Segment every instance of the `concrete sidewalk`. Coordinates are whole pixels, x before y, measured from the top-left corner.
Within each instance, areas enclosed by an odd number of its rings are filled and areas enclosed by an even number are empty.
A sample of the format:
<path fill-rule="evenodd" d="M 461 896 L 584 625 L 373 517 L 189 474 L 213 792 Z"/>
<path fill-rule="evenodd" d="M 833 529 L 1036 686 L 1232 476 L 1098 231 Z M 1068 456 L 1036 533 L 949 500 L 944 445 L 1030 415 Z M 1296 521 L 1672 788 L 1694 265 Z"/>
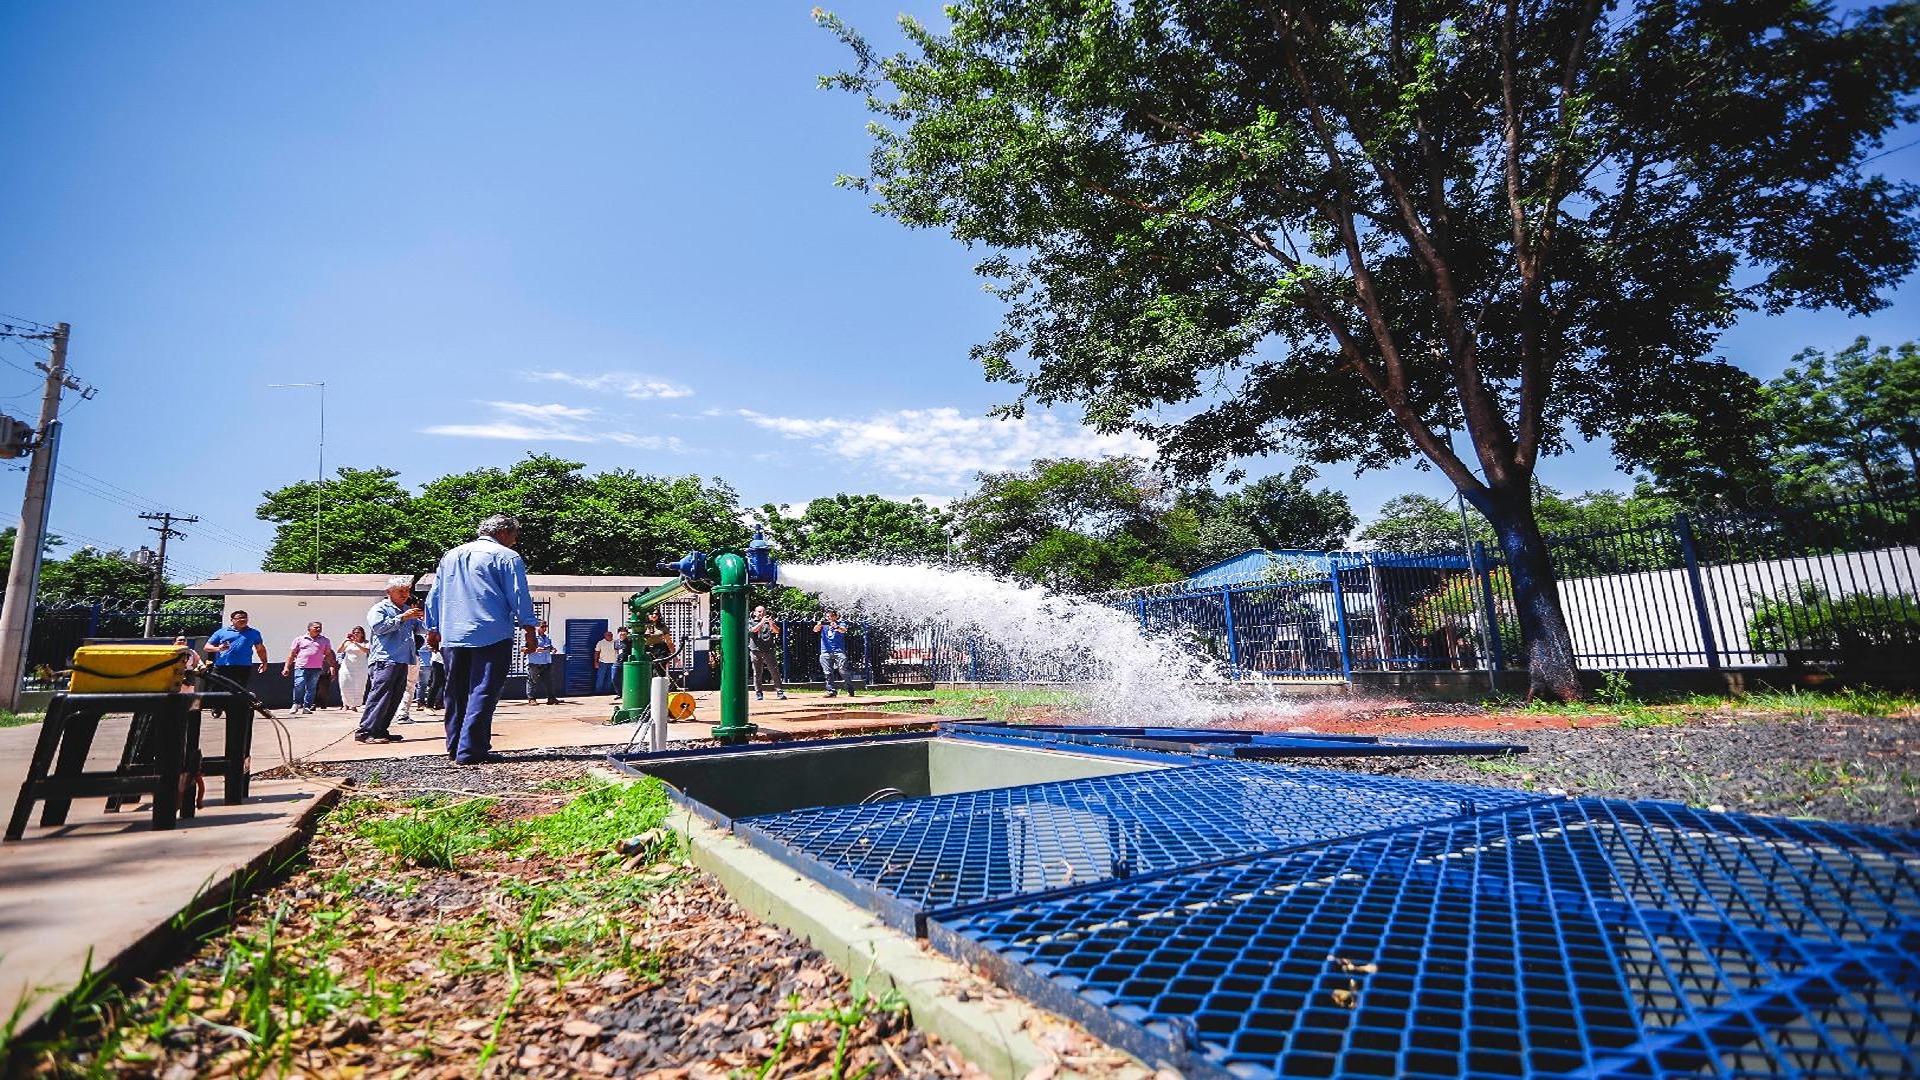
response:
<path fill-rule="evenodd" d="M 250 768 L 257 774 L 295 763 L 303 766 L 297 779 L 255 780 L 246 804 L 224 806 L 219 778 L 209 778 L 207 806 L 172 830 L 154 831 L 146 803 L 107 815 L 102 798 L 75 799 L 66 826 L 39 827 L 37 810 L 22 841 L 0 842 L 0 1016 L 24 998 L 29 1002 L 18 1026 L 23 1031 L 77 984 L 85 968 L 141 971 L 174 936 L 169 924 L 183 911 L 243 889 L 303 847 L 314 818 L 339 795 L 338 781 L 325 777 L 327 764 L 445 754 L 440 716 L 417 713 L 418 722 L 393 726 L 406 741 L 390 744 L 354 743 L 359 714 L 336 710 L 255 722 Z M 601 696 L 548 705 L 508 702 L 499 707 L 494 726 L 494 749 L 507 752 L 626 745 L 636 732 L 635 725 L 609 726 L 614 700 Z M 751 703 L 750 719 L 764 729 L 758 738 L 852 734 L 866 729 L 929 726 L 940 718 L 874 711 L 878 696 L 826 699 L 819 693 L 796 693 L 788 699 Z M 0 813 L 11 813 L 40 730 L 36 724 L 0 730 Z M 86 768 L 110 771 L 117 762 L 131 719 L 122 714 L 102 720 Z M 717 692 L 701 692 L 692 722 L 669 724 L 671 740 L 707 740 L 718 717 Z M 206 753 L 218 753 L 222 736 L 218 722 L 203 728 Z M 886 703 L 932 700 L 887 696 Z"/>
<path fill-rule="evenodd" d="M 635 725 L 607 725 L 616 703 L 610 696 L 592 696 L 549 705 L 507 700 L 497 708 L 493 728 L 493 749 L 505 752 L 625 745 L 635 736 Z M 854 734 L 877 729 L 924 727 L 939 721 L 941 717 L 878 711 L 877 704 L 926 703 L 933 698 L 867 695 L 829 699 L 818 693 L 797 693 L 784 700 L 750 702 L 749 719 L 762 729 L 756 739 Z M 280 719 L 298 762 L 311 764 L 425 756 L 446 753 L 441 715 L 417 711 L 412 723 L 395 722 L 390 729 L 405 741 L 386 745 L 353 742 L 360 714 L 334 709 Z M 720 716 L 717 691 L 694 692 L 696 711 L 691 721 L 669 723 L 669 738 L 675 742 L 710 739 Z M 253 757 L 256 771 L 286 763 L 270 722 L 257 720 Z"/>

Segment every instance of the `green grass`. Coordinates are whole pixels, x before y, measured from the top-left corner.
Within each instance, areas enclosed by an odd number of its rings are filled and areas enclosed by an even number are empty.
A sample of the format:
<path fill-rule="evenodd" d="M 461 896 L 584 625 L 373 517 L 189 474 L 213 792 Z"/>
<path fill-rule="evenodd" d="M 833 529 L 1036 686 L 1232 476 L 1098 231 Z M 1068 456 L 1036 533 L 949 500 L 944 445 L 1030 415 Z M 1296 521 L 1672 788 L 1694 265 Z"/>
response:
<path fill-rule="evenodd" d="M 1041 689 L 992 689 L 940 688 L 932 690 L 876 690 L 863 692 L 883 701 L 889 697 L 933 697 L 933 703 L 907 702 L 876 705 L 881 711 L 918 713 L 962 717 L 979 717 L 999 721 L 1015 719 L 1023 712 L 1034 710 L 1077 712 L 1083 706 L 1079 695 L 1072 691 Z"/>
<path fill-rule="evenodd" d="M 499 877 L 486 904 L 467 918 L 422 927 L 419 948 L 438 948 L 447 971 L 502 976 L 507 983 L 475 1071 L 493 1056 L 527 978 L 537 974 L 561 987 L 621 969 L 637 984 L 659 979 L 664 957 L 627 928 L 634 911 L 683 878 L 680 840 L 663 826 L 670 803 L 657 780 L 618 785 L 596 780 L 569 786 L 580 794 L 552 813 L 515 821 L 499 821 L 496 800 L 423 797 L 400 804 L 376 798 L 349 799 L 332 812 L 327 827 L 351 834 L 404 863 L 432 870 L 481 859 L 484 853 L 513 860 L 547 855 L 549 874 Z M 342 1018 L 402 1015 L 412 986 L 375 970 L 354 971 L 338 958 L 381 895 L 409 895 L 428 877 L 412 873 L 384 883 L 348 848 L 349 864 L 318 873 L 253 927 L 213 938 L 201 955 L 132 997 L 90 972 L 64 1005 L 74 1020 L 27 1047 L 16 1037 L 20 1012 L 0 1019 L 0 1053 L 19 1051 L 13 1064 L 42 1063 L 56 1076 L 104 1076 L 157 1071 L 178 1041 L 213 1034 L 225 1045 L 200 1066 L 243 1077 L 291 1074 L 297 1053 Z M 364 956 L 368 944 L 354 938 L 351 947 Z"/>
<path fill-rule="evenodd" d="M 1880 717 L 1920 711 L 1920 694 L 1867 687 L 1826 690 L 1762 690 L 1736 695 L 1694 694 L 1662 694 L 1636 695 L 1623 679 L 1609 679 L 1591 700 L 1569 703 L 1548 701 L 1520 702 L 1503 696 L 1485 701 L 1486 707 L 1529 715 L 1619 718 L 1625 727 L 1643 727 L 1682 724 L 1689 712 L 1744 709 L 1812 716 L 1836 713 Z"/>
<path fill-rule="evenodd" d="M 20 714 L 5 710 L 0 710 L 0 728 L 7 728 L 39 723 L 43 718 L 43 714 Z"/>
<path fill-rule="evenodd" d="M 389 817 L 364 819 L 355 824 L 355 832 L 380 850 L 416 867 L 452 869 L 463 856 L 498 845 L 499 829 L 491 818 L 495 800 L 481 798 L 452 803 L 420 798 L 403 814 Z"/>

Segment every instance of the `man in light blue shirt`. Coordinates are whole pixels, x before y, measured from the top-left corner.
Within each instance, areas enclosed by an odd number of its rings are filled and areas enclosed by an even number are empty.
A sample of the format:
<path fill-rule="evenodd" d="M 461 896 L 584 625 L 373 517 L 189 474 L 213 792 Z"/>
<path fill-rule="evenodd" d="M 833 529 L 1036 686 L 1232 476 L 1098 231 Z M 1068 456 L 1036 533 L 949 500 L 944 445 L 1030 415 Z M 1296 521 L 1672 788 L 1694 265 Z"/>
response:
<path fill-rule="evenodd" d="M 425 612 L 428 644 L 440 649 L 447 680 L 445 721 L 448 756 L 458 764 L 470 765 L 500 759 L 491 752 L 491 724 L 511 663 L 512 641 L 516 626 L 524 632 L 526 652 L 534 651 L 536 615 L 527 579 L 525 560 L 515 552 L 520 523 L 509 515 L 493 515 L 479 524 L 477 539 L 446 552 L 439 562 Z"/>
<path fill-rule="evenodd" d="M 408 667 L 415 660 L 415 635 L 424 621 L 425 611 L 410 603 L 411 579 L 403 574 L 388 578 L 385 597 L 368 611 L 365 623 L 371 639 L 369 658 L 369 679 L 366 700 L 355 741 L 385 743 L 401 741 L 403 737 L 390 732 L 389 725 L 405 697 Z"/>
<path fill-rule="evenodd" d="M 556 649 L 548 631 L 548 622 L 542 621 L 536 625 L 535 647 L 527 651 L 525 657 L 528 671 L 527 688 L 529 704 L 539 704 L 543 694 L 546 704 L 558 704 L 554 665 Z"/>

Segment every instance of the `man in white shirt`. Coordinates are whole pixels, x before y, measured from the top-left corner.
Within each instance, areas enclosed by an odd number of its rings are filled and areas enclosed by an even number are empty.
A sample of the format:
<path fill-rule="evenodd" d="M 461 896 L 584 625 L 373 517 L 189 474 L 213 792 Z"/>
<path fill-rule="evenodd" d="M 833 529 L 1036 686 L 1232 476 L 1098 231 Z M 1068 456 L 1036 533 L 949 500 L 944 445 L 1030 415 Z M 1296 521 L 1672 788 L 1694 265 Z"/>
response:
<path fill-rule="evenodd" d="M 610 629 L 604 634 L 603 639 L 595 643 L 593 655 L 596 694 L 618 694 L 618 656 L 619 650 L 613 633 Z"/>

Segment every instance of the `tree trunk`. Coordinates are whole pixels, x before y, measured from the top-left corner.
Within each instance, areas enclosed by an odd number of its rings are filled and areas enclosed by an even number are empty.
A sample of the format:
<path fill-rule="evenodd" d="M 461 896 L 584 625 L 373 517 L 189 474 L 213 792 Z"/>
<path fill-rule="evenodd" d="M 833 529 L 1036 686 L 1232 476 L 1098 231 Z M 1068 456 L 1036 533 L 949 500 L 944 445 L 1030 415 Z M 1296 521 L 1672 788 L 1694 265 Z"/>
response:
<path fill-rule="evenodd" d="M 1547 546 L 1535 518 L 1529 484 L 1522 484 L 1520 492 L 1490 490 L 1483 511 L 1493 526 L 1508 563 L 1516 612 L 1528 661 L 1529 696 L 1561 701 L 1576 701 L 1582 696 L 1569 630 L 1550 563 Z"/>

